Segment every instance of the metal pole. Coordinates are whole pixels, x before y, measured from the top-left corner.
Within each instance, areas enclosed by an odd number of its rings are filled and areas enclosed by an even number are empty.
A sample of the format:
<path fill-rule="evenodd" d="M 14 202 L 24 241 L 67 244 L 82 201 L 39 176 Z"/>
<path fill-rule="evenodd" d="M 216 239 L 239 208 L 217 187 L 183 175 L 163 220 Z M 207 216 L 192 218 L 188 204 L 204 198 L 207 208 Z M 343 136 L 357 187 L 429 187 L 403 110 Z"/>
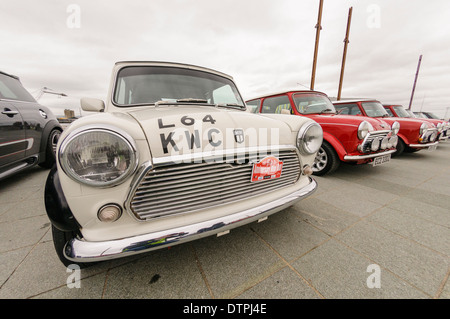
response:
<path fill-rule="evenodd" d="M 422 55 L 420 55 L 417 69 L 414 82 L 411 96 L 409 105 L 408 110 L 411 110 L 412 103 L 414 94 L 417 81 L 418 76 L 421 63 L 422 57 Z"/>
<path fill-rule="evenodd" d="M 341 70 L 340 77 L 337 99 L 339 101 L 341 97 L 342 85 L 346 58 L 347 52 L 347 48 L 349 41 L 349 35 L 351 22 L 352 12 L 353 7 L 350 7 L 348 15 L 347 27 L 346 32 L 346 36 L 344 40 L 344 50 L 343 54 Z"/>
<path fill-rule="evenodd" d="M 315 78 L 317 60 L 318 48 L 320 33 L 321 28 L 322 30 L 321 24 L 322 12 L 323 4 L 323 0 L 320 0 L 318 17 L 318 21 L 315 27 L 316 29 L 316 35 L 315 46 L 313 62 L 312 72 L 310 88 L 312 90 L 314 90 Z"/>

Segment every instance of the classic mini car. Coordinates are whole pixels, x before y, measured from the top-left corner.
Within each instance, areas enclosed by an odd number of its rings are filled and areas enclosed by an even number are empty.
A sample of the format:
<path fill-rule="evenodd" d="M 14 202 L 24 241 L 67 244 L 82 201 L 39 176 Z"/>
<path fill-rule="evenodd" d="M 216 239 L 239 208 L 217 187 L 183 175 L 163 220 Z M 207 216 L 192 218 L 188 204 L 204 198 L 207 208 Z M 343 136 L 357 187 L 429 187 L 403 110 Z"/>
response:
<path fill-rule="evenodd" d="M 22 85 L 18 77 L 0 71 L 0 180 L 15 173 L 38 164 L 44 168 L 48 168 L 52 167 L 55 161 L 55 151 L 58 139 L 62 131 L 61 127 L 51 110 L 44 106 L 39 104 Z"/>
<path fill-rule="evenodd" d="M 429 118 L 425 116 L 423 117 L 418 117 L 414 116 L 413 112 L 409 112 L 401 105 L 395 105 L 385 104 L 383 105 L 390 117 L 411 118 L 418 118 L 428 122 L 433 123 L 436 127 L 438 131 L 438 136 L 437 140 L 445 140 L 449 138 L 450 134 L 450 125 L 448 122 L 441 120 L 437 118 Z"/>
<path fill-rule="evenodd" d="M 343 114 L 354 114 L 383 119 L 385 121 L 390 124 L 396 122 L 400 122 L 400 129 L 398 133 L 398 137 L 397 152 L 393 155 L 397 156 L 401 154 L 405 151 L 411 152 L 420 150 L 426 148 L 430 150 L 434 150 L 438 144 L 437 139 L 438 131 L 434 124 L 418 119 L 390 117 L 383 105 L 377 100 L 368 99 L 364 100 L 342 100 L 333 102 L 335 108 Z"/>
<path fill-rule="evenodd" d="M 167 62 L 118 62 L 114 67 L 107 102 L 94 99 L 81 99 L 83 110 L 100 112 L 77 120 L 63 132 L 57 147 L 57 165 L 49 174 L 46 185 L 45 198 L 46 209 L 52 224 L 53 239 L 57 254 L 64 264 L 74 263 L 84 266 L 92 262 L 121 257 L 171 246 L 206 236 L 225 234 L 233 228 L 255 221 L 262 221 L 272 214 L 311 194 L 318 187 L 311 175 L 311 167 L 322 140 L 321 127 L 311 119 L 282 116 L 262 117 L 248 112 L 239 92 L 230 76 L 207 68 Z"/>
<path fill-rule="evenodd" d="M 357 164 L 373 163 L 374 166 L 389 162 L 391 155 L 396 150 L 397 138 L 396 134 L 399 129 L 399 123 L 393 123 L 392 127 L 382 120 L 357 116 L 350 117 L 338 115 L 332 103 L 325 93 L 314 91 L 289 91 L 281 93 L 263 96 L 247 101 L 247 105 L 253 108 L 253 112 L 258 112 L 263 115 L 274 114 L 289 114 L 309 118 L 320 124 L 323 130 L 323 142 L 316 156 L 313 167 L 313 175 L 323 175 L 335 171 L 342 162 Z"/>

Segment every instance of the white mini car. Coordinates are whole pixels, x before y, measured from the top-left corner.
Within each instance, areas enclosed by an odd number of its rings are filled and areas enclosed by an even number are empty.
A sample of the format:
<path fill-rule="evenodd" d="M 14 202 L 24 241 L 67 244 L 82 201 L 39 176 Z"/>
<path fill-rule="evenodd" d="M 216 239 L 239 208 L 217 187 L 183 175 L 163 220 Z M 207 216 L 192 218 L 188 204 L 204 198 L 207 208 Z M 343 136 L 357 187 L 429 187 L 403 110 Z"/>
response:
<path fill-rule="evenodd" d="M 62 134 L 57 147 L 57 163 L 48 176 L 45 195 L 46 211 L 52 223 L 53 241 L 60 260 L 66 265 L 74 263 L 84 267 L 92 262 L 121 257 L 171 246 L 210 235 L 227 233 L 231 229 L 251 222 L 263 220 L 269 215 L 285 208 L 314 192 L 318 184 L 310 177 L 315 156 L 323 137 L 321 127 L 311 119 L 285 115 L 257 115 L 249 112 L 231 77 L 213 70 L 191 65 L 161 62 L 118 62 L 114 68 L 107 102 L 90 98 L 81 100 L 82 110 L 99 112 L 74 121 Z"/>

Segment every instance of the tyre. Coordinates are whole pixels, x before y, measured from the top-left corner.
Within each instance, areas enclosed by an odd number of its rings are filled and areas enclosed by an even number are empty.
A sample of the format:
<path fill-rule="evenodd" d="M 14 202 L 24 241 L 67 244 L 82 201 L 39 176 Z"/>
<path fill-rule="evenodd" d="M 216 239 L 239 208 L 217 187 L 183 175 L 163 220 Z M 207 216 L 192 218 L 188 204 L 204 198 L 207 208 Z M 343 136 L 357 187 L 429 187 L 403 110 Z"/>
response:
<path fill-rule="evenodd" d="M 56 149 L 59 138 L 61 134 L 61 132 L 59 129 L 55 129 L 50 132 L 47 142 L 45 152 L 45 161 L 39 164 L 41 167 L 46 168 L 50 168 L 54 165 L 56 157 Z"/>
<path fill-rule="evenodd" d="M 85 268 L 90 266 L 95 263 L 81 263 L 72 261 L 66 258 L 64 254 L 64 250 L 67 243 L 77 235 L 73 232 L 68 232 L 62 231 L 52 225 L 52 234 L 54 246 L 59 259 L 66 267 L 76 264 L 81 268 Z"/>
<path fill-rule="evenodd" d="M 327 142 L 324 141 L 322 145 L 317 153 L 312 169 L 314 175 L 320 176 L 334 172 L 338 168 L 340 164 L 340 160 L 332 146 Z"/>
<path fill-rule="evenodd" d="M 393 157 L 399 156 L 400 155 L 405 151 L 406 147 L 406 146 L 402 139 L 400 137 L 399 139 L 396 148 L 397 148 L 396 152 L 393 153 L 392 156 Z"/>

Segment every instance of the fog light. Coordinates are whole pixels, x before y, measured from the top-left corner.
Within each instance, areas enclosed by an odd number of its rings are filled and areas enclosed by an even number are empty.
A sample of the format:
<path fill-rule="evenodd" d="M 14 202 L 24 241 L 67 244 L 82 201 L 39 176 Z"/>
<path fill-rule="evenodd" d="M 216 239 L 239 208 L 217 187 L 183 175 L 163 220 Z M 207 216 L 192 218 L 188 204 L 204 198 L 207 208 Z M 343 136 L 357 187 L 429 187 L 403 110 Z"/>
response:
<path fill-rule="evenodd" d="M 113 222 L 119 219 L 122 213 L 122 211 L 121 207 L 115 204 L 108 204 L 104 206 L 98 211 L 98 219 L 103 222 Z"/>
<path fill-rule="evenodd" d="M 371 150 L 375 152 L 376 151 L 378 150 L 380 146 L 380 142 L 381 142 L 379 138 L 374 138 L 371 144 Z"/>
<path fill-rule="evenodd" d="M 385 149 L 388 148 L 388 144 L 389 140 L 388 137 L 387 137 L 383 138 L 383 139 L 381 143 L 381 149 Z"/>
<path fill-rule="evenodd" d="M 313 171 L 311 167 L 309 165 L 305 165 L 303 168 L 303 174 L 306 175 L 312 175 Z"/>
<path fill-rule="evenodd" d="M 396 147 L 398 143 L 398 137 L 396 136 L 392 136 L 389 140 L 389 148 L 394 147 Z"/>

